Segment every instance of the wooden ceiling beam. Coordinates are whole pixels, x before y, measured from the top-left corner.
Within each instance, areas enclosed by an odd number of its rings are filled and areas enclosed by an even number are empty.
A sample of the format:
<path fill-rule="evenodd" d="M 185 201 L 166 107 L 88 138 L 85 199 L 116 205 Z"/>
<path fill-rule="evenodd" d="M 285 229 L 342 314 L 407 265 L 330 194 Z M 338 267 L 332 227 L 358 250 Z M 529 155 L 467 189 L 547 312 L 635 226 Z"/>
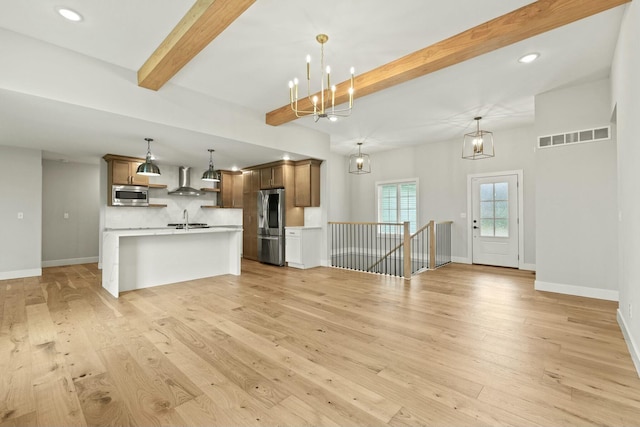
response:
<path fill-rule="evenodd" d="M 632 0 L 539 0 L 537 1 L 398 59 L 355 77 L 355 98 L 360 98 L 487 53 L 624 4 Z M 266 123 L 275 126 L 296 120 L 295 114 L 288 104 L 266 114 Z M 337 85 L 335 105 L 343 104 L 348 101 L 349 80 Z M 304 110 L 313 109 L 311 102 L 305 97 L 298 100 L 298 108 Z"/>
<path fill-rule="evenodd" d="M 197 0 L 194 4 L 166 38 L 138 71 L 138 86 L 154 90 L 158 90 L 245 11 L 256 0 Z"/>

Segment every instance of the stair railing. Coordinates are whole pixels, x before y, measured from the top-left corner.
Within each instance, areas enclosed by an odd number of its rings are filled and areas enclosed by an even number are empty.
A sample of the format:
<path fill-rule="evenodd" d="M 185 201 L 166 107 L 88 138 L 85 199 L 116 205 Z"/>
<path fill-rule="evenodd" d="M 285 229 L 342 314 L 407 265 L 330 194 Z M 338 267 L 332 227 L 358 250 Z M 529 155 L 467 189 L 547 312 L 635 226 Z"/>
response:
<path fill-rule="evenodd" d="M 336 267 L 396 276 L 408 279 L 413 275 L 429 269 L 433 269 L 451 262 L 451 221 L 440 222 L 436 223 L 432 220 L 411 235 L 409 229 L 409 222 L 401 223 L 385 223 L 329 222 L 331 257 L 331 265 Z"/>

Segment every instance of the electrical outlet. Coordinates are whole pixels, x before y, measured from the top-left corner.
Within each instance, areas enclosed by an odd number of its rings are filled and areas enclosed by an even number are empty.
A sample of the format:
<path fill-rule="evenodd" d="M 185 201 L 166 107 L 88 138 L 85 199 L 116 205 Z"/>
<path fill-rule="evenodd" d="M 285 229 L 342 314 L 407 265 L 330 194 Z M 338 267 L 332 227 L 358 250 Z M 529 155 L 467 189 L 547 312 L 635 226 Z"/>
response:
<path fill-rule="evenodd" d="M 23 212 L 18 212 L 17 217 L 19 219 L 23 219 L 24 217 L 24 216 Z"/>
<path fill-rule="evenodd" d="M 64 220 L 65 219 L 69 219 L 69 213 L 65 212 L 63 215 Z"/>

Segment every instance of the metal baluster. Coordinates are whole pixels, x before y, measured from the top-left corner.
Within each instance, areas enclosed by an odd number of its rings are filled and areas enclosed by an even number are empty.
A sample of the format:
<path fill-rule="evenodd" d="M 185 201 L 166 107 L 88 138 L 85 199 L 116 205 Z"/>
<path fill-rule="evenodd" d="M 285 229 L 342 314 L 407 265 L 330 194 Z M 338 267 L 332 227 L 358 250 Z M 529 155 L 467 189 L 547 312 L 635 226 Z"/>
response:
<path fill-rule="evenodd" d="M 362 233 L 362 225 L 359 225 L 358 228 L 359 251 L 358 263 L 360 272 L 361 271 L 365 268 L 361 265 L 363 264 L 362 259 L 363 246 Z"/>
<path fill-rule="evenodd" d="M 334 228 L 333 229 L 333 224 L 330 224 L 329 227 L 330 234 L 331 238 L 331 242 L 330 261 L 330 265 L 333 266 L 334 266 L 333 261 L 334 245 L 335 243 L 333 234 Z"/>

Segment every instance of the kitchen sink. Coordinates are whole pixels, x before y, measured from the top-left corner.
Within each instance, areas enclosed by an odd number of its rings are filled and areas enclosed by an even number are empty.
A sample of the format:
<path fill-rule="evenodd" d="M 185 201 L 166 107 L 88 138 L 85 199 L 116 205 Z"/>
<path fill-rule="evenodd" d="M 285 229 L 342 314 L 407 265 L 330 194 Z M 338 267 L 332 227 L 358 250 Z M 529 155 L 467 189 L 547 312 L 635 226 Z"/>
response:
<path fill-rule="evenodd" d="M 205 223 L 189 223 L 187 228 L 209 228 L 209 225 Z M 185 229 L 187 224 L 183 223 L 174 223 L 172 224 L 168 224 L 168 227 L 172 227 L 176 229 Z"/>

